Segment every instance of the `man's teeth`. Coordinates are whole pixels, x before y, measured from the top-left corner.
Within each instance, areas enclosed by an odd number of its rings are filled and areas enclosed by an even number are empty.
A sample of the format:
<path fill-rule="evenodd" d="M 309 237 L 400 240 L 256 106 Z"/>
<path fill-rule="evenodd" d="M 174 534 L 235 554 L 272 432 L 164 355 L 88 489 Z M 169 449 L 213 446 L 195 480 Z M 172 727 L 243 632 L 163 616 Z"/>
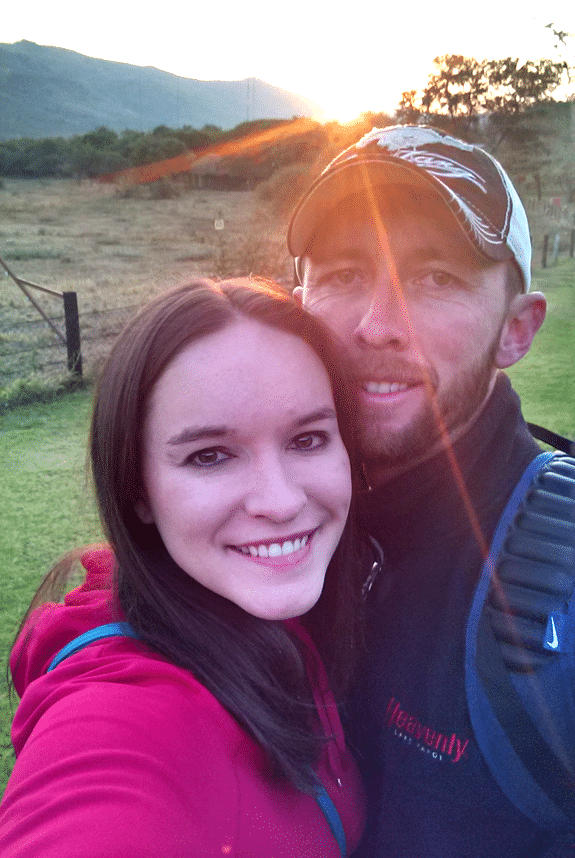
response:
<path fill-rule="evenodd" d="M 304 547 L 307 543 L 309 538 L 309 534 L 301 538 L 297 538 L 294 540 L 289 540 L 282 543 L 261 544 L 237 547 L 242 554 L 263 558 L 285 556 L 290 555 Z"/>
<path fill-rule="evenodd" d="M 404 383 L 374 382 L 367 382 L 364 386 L 367 392 L 378 394 L 385 394 L 403 391 L 408 389 L 409 385 Z"/>

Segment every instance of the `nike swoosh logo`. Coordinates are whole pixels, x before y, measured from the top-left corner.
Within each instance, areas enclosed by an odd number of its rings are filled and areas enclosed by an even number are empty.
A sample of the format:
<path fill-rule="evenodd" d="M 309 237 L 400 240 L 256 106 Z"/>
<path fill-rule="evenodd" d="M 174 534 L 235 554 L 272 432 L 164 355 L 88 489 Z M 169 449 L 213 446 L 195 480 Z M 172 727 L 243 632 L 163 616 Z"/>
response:
<path fill-rule="evenodd" d="M 550 649 L 557 649 L 559 645 L 557 633 L 554 618 L 551 616 L 550 620 L 552 632 L 552 639 L 550 640 L 547 639 L 545 642 L 545 646 Z"/>

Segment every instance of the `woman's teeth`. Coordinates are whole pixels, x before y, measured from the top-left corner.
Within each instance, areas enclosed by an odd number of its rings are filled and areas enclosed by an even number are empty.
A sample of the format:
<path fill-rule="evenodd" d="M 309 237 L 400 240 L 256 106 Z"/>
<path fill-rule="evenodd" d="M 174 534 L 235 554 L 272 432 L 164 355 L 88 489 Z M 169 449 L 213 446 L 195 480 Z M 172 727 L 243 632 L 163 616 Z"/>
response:
<path fill-rule="evenodd" d="M 301 538 L 297 538 L 294 540 L 289 540 L 282 543 L 261 544 L 245 546 L 239 546 L 238 549 L 242 554 L 263 558 L 285 556 L 289 555 L 303 548 L 307 544 L 309 537 L 309 533 Z"/>

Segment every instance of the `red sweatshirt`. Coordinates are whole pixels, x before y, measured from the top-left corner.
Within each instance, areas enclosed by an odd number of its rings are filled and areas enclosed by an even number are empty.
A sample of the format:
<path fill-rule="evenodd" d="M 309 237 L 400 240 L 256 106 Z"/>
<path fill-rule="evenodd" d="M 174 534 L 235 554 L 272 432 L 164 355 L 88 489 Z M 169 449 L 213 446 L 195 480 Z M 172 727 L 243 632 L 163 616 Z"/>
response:
<path fill-rule="evenodd" d="M 263 752 L 221 705 L 189 672 L 170 664 L 131 638 L 115 637 L 93 642 L 46 674 L 50 661 L 70 640 L 92 628 L 119 619 L 112 609 L 109 586 L 112 556 L 107 548 L 88 552 L 82 560 L 88 572 L 85 583 L 66 597 L 64 605 L 45 606 L 20 638 L 11 659 L 14 682 L 21 701 L 13 723 L 12 737 L 17 760 L 0 808 L 0 855 L 4 858 L 216 858 L 336 858 L 341 853 L 315 798 L 269 779 Z M 340 720 L 315 648 L 317 686 L 313 689 L 323 728 L 332 737 L 316 771 L 339 812 L 345 831 L 349 855 L 357 845 L 363 826 L 362 792 L 354 764 L 345 747 Z M 297 633 L 313 648 L 306 632 L 297 624 Z"/>

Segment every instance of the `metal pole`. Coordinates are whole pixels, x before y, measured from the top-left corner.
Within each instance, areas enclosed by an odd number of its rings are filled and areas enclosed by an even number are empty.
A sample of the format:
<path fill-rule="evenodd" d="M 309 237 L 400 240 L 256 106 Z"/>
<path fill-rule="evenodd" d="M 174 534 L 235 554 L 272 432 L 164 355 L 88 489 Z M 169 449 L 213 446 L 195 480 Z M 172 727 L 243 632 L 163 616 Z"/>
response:
<path fill-rule="evenodd" d="M 77 293 L 72 291 L 63 293 L 63 298 L 65 318 L 66 336 L 66 341 L 68 357 L 68 370 L 78 376 L 82 377 L 82 361 L 80 341 L 80 334 Z"/>

